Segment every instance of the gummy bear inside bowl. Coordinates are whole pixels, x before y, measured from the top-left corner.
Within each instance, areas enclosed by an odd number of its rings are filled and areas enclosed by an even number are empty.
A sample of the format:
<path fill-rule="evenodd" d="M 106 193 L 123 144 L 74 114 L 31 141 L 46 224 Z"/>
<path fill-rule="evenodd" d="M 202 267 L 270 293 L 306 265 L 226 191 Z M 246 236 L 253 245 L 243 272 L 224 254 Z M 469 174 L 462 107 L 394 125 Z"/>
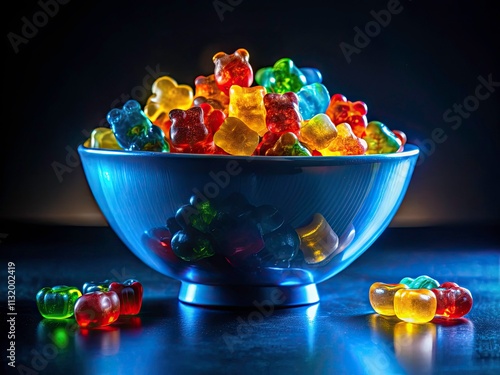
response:
<path fill-rule="evenodd" d="M 319 297 L 316 286 L 344 269 L 369 248 L 389 224 L 403 200 L 418 157 L 418 147 L 407 143 L 403 152 L 374 155 L 317 157 L 273 157 L 182 154 L 95 149 L 80 145 L 78 149 L 87 180 L 95 199 L 111 228 L 135 255 L 154 270 L 181 282 L 179 299 L 187 303 L 216 306 L 250 306 L 257 301 L 271 301 L 274 305 L 291 306 L 318 302 Z"/>

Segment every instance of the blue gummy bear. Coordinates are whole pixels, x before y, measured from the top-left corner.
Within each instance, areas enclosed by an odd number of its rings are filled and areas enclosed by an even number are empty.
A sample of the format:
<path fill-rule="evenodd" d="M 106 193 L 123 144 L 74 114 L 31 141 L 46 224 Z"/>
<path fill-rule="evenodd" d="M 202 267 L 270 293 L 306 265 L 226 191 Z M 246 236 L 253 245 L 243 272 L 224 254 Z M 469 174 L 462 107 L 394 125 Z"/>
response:
<path fill-rule="evenodd" d="M 323 78 L 321 73 L 318 69 L 314 68 L 306 67 L 301 67 L 300 70 L 306 78 L 307 85 L 314 83 L 322 83 Z"/>
<path fill-rule="evenodd" d="M 169 147 L 165 140 L 163 131 L 158 127 L 152 124 L 149 119 L 142 110 L 140 104 L 135 100 L 129 100 L 124 104 L 122 109 L 115 108 L 108 112 L 107 116 L 107 120 L 119 144 L 124 150 L 169 151 Z"/>
<path fill-rule="evenodd" d="M 320 113 L 325 113 L 327 109 L 330 102 L 330 95 L 328 90 L 323 84 L 319 83 L 313 83 L 305 86 L 301 88 L 297 94 L 299 101 L 299 110 L 303 120 L 308 120 Z"/>
<path fill-rule="evenodd" d="M 256 256 L 260 257 L 263 265 L 283 267 L 288 268 L 292 259 L 296 256 L 299 250 L 300 239 L 294 228 L 287 224 L 284 224 L 278 229 L 263 236 L 264 240 L 265 248 Z"/>

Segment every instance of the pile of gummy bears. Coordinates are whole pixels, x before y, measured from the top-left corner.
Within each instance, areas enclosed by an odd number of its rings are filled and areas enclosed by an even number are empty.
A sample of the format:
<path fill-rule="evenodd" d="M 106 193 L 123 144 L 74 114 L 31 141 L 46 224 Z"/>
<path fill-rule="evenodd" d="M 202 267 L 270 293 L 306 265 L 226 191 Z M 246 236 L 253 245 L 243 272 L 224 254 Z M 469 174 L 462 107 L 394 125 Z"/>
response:
<path fill-rule="evenodd" d="M 461 318 L 472 310 L 473 300 L 471 292 L 467 289 L 453 282 L 445 282 L 441 284 L 436 280 L 426 275 L 421 275 L 414 279 L 409 277 L 404 277 L 398 284 L 389 284 L 381 282 L 376 282 L 371 285 L 369 292 L 369 298 L 371 306 L 378 314 L 388 316 L 394 316 L 403 321 L 411 323 L 422 324 L 429 322 L 436 317 L 447 319 L 454 319 Z"/>
<path fill-rule="evenodd" d="M 367 105 L 361 101 L 350 102 L 341 94 L 330 95 L 328 89 L 323 85 L 321 72 L 314 68 L 298 68 L 290 58 L 281 58 L 273 66 L 259 69 L 255 74 L 250 64 L 248 51 L 241 48 L 230 54 L 219 52 L 213 56 L 214 73 L 207 76 L 197 76 L 194 81 L 195 89 L 187 85 L 177 83 L 172 77 L 166 76 L 159 77 L 152 86 L 152 93 L 143 109 L 138 101 L 130 100 L 124 104 L 122 109 L 114 108 L 106 116 L 110 127 L 97 127 L 91 134 L 90 147 L 99 148 L 184 153 L 235 155 L 244 156 L 328 156 L 378 154 L 402 151 L 407 137 L 402 131 L 390 129 L 380 121 L 367 121 Z"/>
<path fill-rule="evenodd" d="M 109 325 L 117 321 L 120 316 L 133 316 L 138 315 L 141 309 L 143 297 L 143 286 L 137 279 L 128 279 L 122 282 L 107 280 L 100 282 L 91 281 L 84 283 L 81 291 L 76 286 L 58 285 L 51 287 L 44 287 L 37 292 L 36 301 L 39 312 L 45 319 L 58 320 L 74 317 L 78 325 L 82 328 L 96 328 Z"/>

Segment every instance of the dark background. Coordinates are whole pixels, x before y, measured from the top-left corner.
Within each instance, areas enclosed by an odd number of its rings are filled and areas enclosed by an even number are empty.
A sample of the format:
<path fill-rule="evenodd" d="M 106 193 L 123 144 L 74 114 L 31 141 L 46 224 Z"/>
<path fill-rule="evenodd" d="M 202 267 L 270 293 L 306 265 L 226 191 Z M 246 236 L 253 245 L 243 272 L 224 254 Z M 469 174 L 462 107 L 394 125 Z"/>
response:
<path fill-rule="evenodd" d="M 500 210 L 498 145 L 500 118 L 498 87 L 472 111 L 461 117 L 458 129 L 451 127 L 458 122 L 446 122 L 442 114 L 475 94 L 480 76 L 500 83 L 499 34 L 499 15 L 490 3 L 400 1 L 401 12 L 392 16 L 388 24 L 347 61 L 339 45 L 343 42 L 354 46 L 355 26 L 363 30 L 374 19 L 372 13 L 387 9 L 387 1 L 355 2 L 311 1 L 297 3 L 248 0 L 220 0 L 231 8 L 219 16 L 212 1 L 72 1 L 51 8 L 52 15 L 37 20 L 41 25 L 35 35 L 23 34 L 24 17 L 30 21 L 43 8 L 35 1 L 9 3 L 9 12 L 4 8 L 4 107 L 6 111 L 0 134 L 2 158 L 0 174 L 0 219 L 75 225 L 106 225 L 88 187 L 76 153 L 77 146 L 84 141 L 92 129 L 100 125 L 112 106 L 119 107 L 130 97 L 145 103 L 152 83 L 150 69 L 169 75 L 180 83 L 194 85 L 194 77 L 213 73 L 212 56 L 217 52 L 233 53 L 238 48 L 248 49 L 254 72 L 287 56 L 300 67 L 315 67 L 321 71 L 330 94 L 342 93 L 350 100 L 363 100 L 368 106 L 368 119 L 382 121 L 391 128 L 404 130 L 410 142 L 421 146 L 423 152 L 406 197 L 391 226 L 423 226 L 453 224 L 498 224 Z M 25 38 L 16 51 L 9 39 L 9 32 Z M 440 131 L 442 143 L 431 145 L 432 133 Z"/>

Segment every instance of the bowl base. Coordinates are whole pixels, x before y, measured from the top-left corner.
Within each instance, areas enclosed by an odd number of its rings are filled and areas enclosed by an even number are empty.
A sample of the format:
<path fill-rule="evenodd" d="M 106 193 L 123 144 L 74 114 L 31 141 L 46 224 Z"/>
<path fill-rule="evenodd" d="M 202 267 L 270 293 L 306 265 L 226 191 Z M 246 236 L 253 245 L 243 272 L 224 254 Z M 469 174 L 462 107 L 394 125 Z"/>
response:
<path fill-rule="evenodd" d="M 261 311 L 262 313 L 271 311 L 276 307 L 290 307 L 311 304 L 319 302 L 319 295 L 315 284 L 280 286 L 255 286 L 235 285 L 229 286 L 196 284 L 182 281 L 178 297 L 181 302 L 197 305 L 216 307 L 252 307 Z"/>

